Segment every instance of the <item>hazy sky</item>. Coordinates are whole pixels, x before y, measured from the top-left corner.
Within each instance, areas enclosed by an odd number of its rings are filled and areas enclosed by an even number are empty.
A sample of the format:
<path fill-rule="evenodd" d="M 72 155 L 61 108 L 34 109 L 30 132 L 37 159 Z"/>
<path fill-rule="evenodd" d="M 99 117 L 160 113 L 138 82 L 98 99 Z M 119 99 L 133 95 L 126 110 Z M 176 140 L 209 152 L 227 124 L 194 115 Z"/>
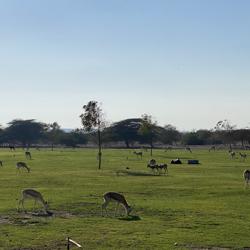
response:
<path fill-rule="evenodd" d="M 250 124 L 249 110 L 250 104 L 250 1 L 246 0 L 161 0 L 67 0 L 0 0 L 0 114 L 0 124 L 5 124 L 15 118 L 33 118 L 45 122 L 57 121 L 62 127 L 69 128 L 81 127 L 79 116 L 82 110 L 82 106 L 90 100 L 101 101 L 107 119 L 112 122 L 133 117 L 139 117 L 144 113 L 151 114 L 160 125 L 171 124 L 182 130 L 205 128 L 212 128 L 219 119 L 228 119 L 239 127 L 244 127 Z"/>

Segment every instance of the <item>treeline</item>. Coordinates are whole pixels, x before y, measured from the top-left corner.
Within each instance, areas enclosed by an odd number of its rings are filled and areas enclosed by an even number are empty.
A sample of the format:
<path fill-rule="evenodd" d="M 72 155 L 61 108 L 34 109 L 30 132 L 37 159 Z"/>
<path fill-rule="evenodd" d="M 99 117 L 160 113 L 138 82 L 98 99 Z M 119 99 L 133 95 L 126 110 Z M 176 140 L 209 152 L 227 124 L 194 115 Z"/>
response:
<path fill-rule="evenodd" d="M 226 120 L 218 122 L 214 129 L 208 130 L 203 129 L 189 132 L 181 132 L 171 125 L 167 125 L 163 127 L 159 126 L 155 123 L 151 124 L 150 128 L 145 127 L 143 118 L 136 118 L 132 119 L 127 119 L 114 123 L 109 126 L 102 129 L 102 144 L 123 146 L 129 148 L 139 144 L 151 146 L 162 144 L 163 145 L 212 145 L 221 144 L 232 145 L 239 144 L 243 147 L 250 144 L 250 129 L 236 129 L 235 126 L 231 126 Z M 89 132 L 79 129 L 68 132 L 64 131 L 56 122 L 49 124 L 38 122 L 35 120 L 32 119 L 28 120 L 14 120 L 10 122 L 6 128 L 0 127 L 0 145 L 17 145 L 25 147 L 29 147 L 32 145 L 41 145 L 50 146 L 52 149 L 58 145 L 73 147 L 92 145 L 96 143 L 96 131 Z"/>

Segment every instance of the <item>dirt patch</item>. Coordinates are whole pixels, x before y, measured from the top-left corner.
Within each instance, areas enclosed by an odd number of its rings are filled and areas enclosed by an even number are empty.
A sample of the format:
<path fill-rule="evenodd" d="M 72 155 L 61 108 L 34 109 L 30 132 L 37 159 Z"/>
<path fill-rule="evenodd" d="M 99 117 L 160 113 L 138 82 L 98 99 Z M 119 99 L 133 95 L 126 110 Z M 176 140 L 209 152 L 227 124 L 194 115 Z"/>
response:
<path fill-rule="evenodd" d="M 187 249 L 196 250 L 231 250 L 234 248 L 230 247 L 226 247 L 212 246 L 195 246 L 191 244 L 179 244 L 175 243 L 175 246 L 180 247 L 186 247 Z M 241 249 L 243 250 L 245 248 Z"/>
<path fill-rule="evenodd" d="M 10 250 L 53 250 L 51 249 L 56 250 L 65 250 L 67 246 L 66 241 L 65 242 L 61 241 L 60 242 L 56 242 L 44 244 L 44 245 L 28 247 L 23 247 L 13 248 Z"/>

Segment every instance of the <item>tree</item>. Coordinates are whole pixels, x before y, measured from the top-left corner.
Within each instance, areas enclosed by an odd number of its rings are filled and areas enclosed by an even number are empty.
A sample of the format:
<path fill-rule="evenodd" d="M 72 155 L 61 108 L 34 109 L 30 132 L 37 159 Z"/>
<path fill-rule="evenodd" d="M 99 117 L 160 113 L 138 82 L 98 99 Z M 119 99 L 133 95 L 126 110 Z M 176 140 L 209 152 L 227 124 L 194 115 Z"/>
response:
<path fill-rule="evenodd" d="M 170 124 L 166 125 L 165 125 L 160 137 L 160 141 L 165 144 L 173 144 L 173 143 L 178 141 L 180 138 L 180 132 L 175 128 L 177 127 L 175 127 Z"/>
<path fill-rule="evenodd" d="M 105 137 L 109 137 L 108 139 L 111 141 L 124 141 L 126 145 L 127 148 L 130 148 L 132 142 L 139 141 L 138 130 L 139 130 L 142 123 L 142 119 L 138 118 L 130 118 L 132 119 L 128 119 L 117 122 L 113 124 L 109 128 L 105 129 L 105 133 L 108 135 Z"/>
<path fill-rule="evenodd" d="M 240 129 L 234 130 L 234 138 L 236 141 L 240 141 L 243 148 L 245 147 L 245 142 L 248 142 L 250 139 L 250 129 L 246 128 L 242 128 L 244 129 Z"/>
<path fill-rule="evenodd" d="M 139 133 L 142 135 L 144 140 L 149 143 L 151 151 L 151 157 L 152 155 L 153 145 L 153 141 L 156 137 L 157 136 L 156 125 L 156 121 L 153 121 L 151 115 L 143 114 L 142 117 L 142 121 L 141 125 L 139 129 Z"/>
<path fill-rule="evenodd" d="M 80 115 L 81 121 L 84 129 L 88 132 L 97 132 L 98 144 L 98 156 L 99 164 L 98 168 L 101 169 L 102 151 L 101 144 L 102 146 L 101 136 L 101 132 L 105 126 L 104 123 L 102 110 L 97 101 L 90 101 L 87 103 L 88 104 L 83 106 L 84 112 L 84 113 Z"/>
<path fill-rule="evenodd" d="M 45 132 L 46 124 L 38 122 L 37 122 L 33 119 L 29 119 L 31 120 L 14 120 L 8 123 L 9 125 L 6 129 L 6 135 L 9 141 L 17 141 L 23 144 L 23 146 L 30 146 L 30 144 L 42 138 Z"/>
<path fill-rule="evenodd" d="M 215 127 L 216 132 L 221 136 L 224 143 L 228 143 L 231 150 L 231 145 L 233 141 L 233 134 L 234 130 L 236 127 L 236 125 L 231 125 L 229 121 L 225 119 L 218 122 L 217 123 Z"/>
<path fill-rule="evenodd" d="M 87 143 L 87 139 L 85 134 L 83 134 L 81 130 L 77 129 L 69 133 L 64 133 L 60 138 L 60 143 L 65 144 L 66 146 L 75 147 L 73 148 L 77 147 L 78 144 L 85 144 Z"/>
<path fill-rule="evenodd" d="M 51 124 L 47 124 L 47 136 L 48 138 L 51 143 L 51 149 L 53 152 L 54 148 L 54 144 L 58 143 L 60 139 L 60 138 L 64 132 L 61 130 L 59 124 L 56 122 L 55 122 Z"/>

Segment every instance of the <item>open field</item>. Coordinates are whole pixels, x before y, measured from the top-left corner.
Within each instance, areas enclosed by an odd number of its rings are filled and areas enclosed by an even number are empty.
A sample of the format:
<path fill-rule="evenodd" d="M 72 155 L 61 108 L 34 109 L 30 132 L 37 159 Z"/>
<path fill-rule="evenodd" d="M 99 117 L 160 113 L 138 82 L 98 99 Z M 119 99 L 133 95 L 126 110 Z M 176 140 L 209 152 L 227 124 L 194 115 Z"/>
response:
<path fill-rule="evenodd" d="M 185 162 L 189 159 L 199 159 L 202 164 L 190 166 L 186 164 L 178 165 L 169 165 L 169 175 L 155 176 L 146 168 L 147 163 L 150 158 L 149 152 L 145 152 L 142 161 L 133 155 L 131 150 L 103 150 L 103 165 L 101 170 L 97 170 L 96 149 L 66 150 L 31 150 L 33 160 L 25 160 L 24 151 L 20 149 L 15 152 L 15 157 L 8 149 L 0 149 L 0 159 L 5 164 L 0 169 L 0 249 L 32 249 L 36 250 L 49 249 L 66 249 L 65 239 L 68 235 L 83 245 L 85 249 L 225 249 L 250 249 L 249 231 L 250 225 L 250 188 L 245 190 L 242 175 L 244 169 L 250 167 L 250 158 L 243 162 L 240 158 L 234 159 L 230 158 L 227 151 L 208 152 L 208 150 L 196 150 L 192 153 L 179 150 L 165 152 L 161 150 L 155 150 L 153 158 L 160 162 L 169 163 L 171 159 L 179 157 Z M 134 218 L 110 217 L 101 217 L 102 194 L 107 191 L 115 191 L 123 193 L 134 209 L 131 214 L 139 216 Z M 30 213 L 17 213 L 17 204 L 20 197 L 20 191 L 25 188 L 33 188 L 41 192 L 45 199 L 49 199 L 50 209 L 55 215 L 51 217 L 40 217 L 31 215 L 33 201 L 27 201 L 26 205 Z M 31 173 L 27 173 L 23 170 L 18 173 L 15 167 L 16 161 L 26 161 L 31 168 Z M 128 171 L 118 175 L 115 171 L 124 170 L 129 167 Z M 108 208 L 110 215 L 115 206 L 111 204 Z"/>

